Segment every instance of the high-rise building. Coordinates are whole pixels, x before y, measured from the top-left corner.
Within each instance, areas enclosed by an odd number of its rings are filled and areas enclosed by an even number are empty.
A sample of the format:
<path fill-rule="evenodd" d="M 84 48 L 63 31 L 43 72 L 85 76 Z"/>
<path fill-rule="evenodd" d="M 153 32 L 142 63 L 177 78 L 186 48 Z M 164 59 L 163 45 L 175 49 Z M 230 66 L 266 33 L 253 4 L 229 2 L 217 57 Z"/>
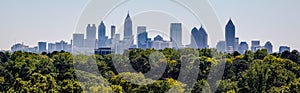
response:
<path fill-rule="evenodd" d="M 144 26 L 139 26 L 137 27 L 138 33 L 138 48 L 144 49 L 148 48 L 148 33 L 146 31 L 146 27 Z"/>
<path fill-rule="evenodd" d="M 241 42 L 239 46 L 238 52 L 242 54 L 245 53 L 249 48 L 249 44 L 248 46 L 247 42 Z"/>
<path fill-rule="evenodd" d="M 172 43 L 172 48 L 182 48 L 183 47 L 182 40 L 182 24 L 180 23 L 171 23 L 170 30 L 170 37 L 171 35 L 170 39 Z"/>
<path fill-rule="evenodd" d="M 136 45 L 134 45 L 134 41 L 133 36 L 134 38 L 133 33 L 133 28 L 132 28 L 133 26 L 131 18 L 129 14 L 129 11 L 126 18 L 125 17 L 124 28 L 124 38 L 122 42 L 121 41 L 119 45 L 121 49 L 122 48 L 124 48 L 119 50 L 122 50 L 133 48 L 136 48 Z M 119 53 L 119 51 L 116 52 Z M 122 54 L 123 51 L 121 51 Z"/>
<path fill-rule="evenodd" d="M 48 42 L 38 42 L 38 47 L 39 53 L 46 52 L 47 52 L 47 47 L 46 49 L 47 43 Z"/>
<path fill-rule="evenodd" d="M 84 42 L 84 47 L 88 49 L 95 49 L 96 39 L 96 31 L 97 29 L 94 23 L 92 26 L 89 24 L 88 25 L 86 29 L 86 38 Z"/>
<path fill-rule="evenodd" d="M 102 20 L 98 28 L 98 48 L 102 48 L 106 47 L 107 38 L 106 35 L 106 27 L 103 21 Z"/>
<path fill-rule="evenodd" d="M 260 46 L 260 41 L 256 40 L 252 41 L 251 42 L 251 50 L 252 52 L 256 52 L 257 50 L 262 49 L 261 44 Z"/>
<path fill-rule="evenodd" d="M 48 52 L 51 53 L 55 51 L 56 51 L 56 45 L 53 43 L 48 43 Z"/>
<path fill-rule="evenodd" d="M 111 37 L 112 39 L 115 38 L 116 26 L 112 25 L 111 28 Z"/>
<path fill-rule="evenodd" d="M 279 53 L 282 53 L 286 51 L 290 52 L 290 47 L 288 46 L 280 46 L 279 49 Z"/>
<path fill-rule="evenodd" d="M 199 40 L 200 38 L 199 42 L 196 43 L 200 43 L 198 45 L 200 46 L 197 46 L 201 49 L 206 48 L 208 48 L 208 35 L 204 28 L 201 26 L 199 30 Z"/>
<path fill-rule="evenodd" d="M 199 39 L 199 34 L 200 34 L 197 28 L 195 27 L 194 27 L 191 32 L 191 42 L 190 47 L 193 48 L 199 48 L 198 44 L 199 42 L 197 41 L 199 41 L 198 37 Z"/>
<path fill-rule="evenodd" d="M 266 48 L 269 54 L 273 53 L 273 46 L 271 42 L 269 41 L 267 41 L 264 46 L 265 50 Z"/>
<path fill-rule="evenodd" d="M 226 41 L 219 41 L 216 46 L 217 50 L 220 52 L 226 52 Z"/>
<path fill-rule="evenodd" d="M 132 39 L 133 37 L 132 27 L 133 27 L 131 18 L 129 13 L 129 11 L 125 20 L 124 27 L 124 39 Z"/>
<path fill-rule="evenodd" d="M 73 48 L 78 48 L 76 49 L 80 48 L 83 48 L 84 46 L 84 34 L 80 34 L 77 33 L 73 34 Z"/>
<path fill-rule="evenodd" d="M 94 23 L 91 27 L 91 23 L 90 25 L 89 23 L 86 29 L 86 39 L 95 41 L 96 39 L 96 31 L 97 29 Z"/>
<path fill-rule="evenodd" d="M 235 49 L 235 26 L 232 21 L 231 19 L 230 19 L 226 26 L 225 31 L 225 36 L 226 44 L 226 48 L 228 51 L 230 46 L 232 48 Z"/>
<path fill-rule="evenodd" d="M 235 47 L 234 51 L 238 51 L 239 49 L 239 38 L 237 36 L 235 39 L 235 44 L 234 49 Z"/>

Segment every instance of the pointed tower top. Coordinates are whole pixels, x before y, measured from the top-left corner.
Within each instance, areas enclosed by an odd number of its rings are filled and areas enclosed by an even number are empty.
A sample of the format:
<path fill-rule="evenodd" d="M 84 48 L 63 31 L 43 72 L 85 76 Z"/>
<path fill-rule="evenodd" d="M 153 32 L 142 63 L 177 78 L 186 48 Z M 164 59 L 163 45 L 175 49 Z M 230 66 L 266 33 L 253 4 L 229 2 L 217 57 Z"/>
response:
<path fill-rule="evenodd" d="M 200 30 L 204 29 L 202 23 L 199 29 Z"/>
<path fill-rule="evenodd" d="M 100 25 L 105 25 L 102 19 Z"/>
<path fill-rule="evenodd" d="M 229 27 L 234 26 L 232 19 L 230 18 L 226 26 L 228 27 L 231 26 Z"/>
<path fill-rule="evenodd" d="M 192 29 L 193 31 L 196 30 L 198 31 L 197 27 L 195 27 Z"/>
<path fill-rule="evenodd" d="M 130 18 L 130 16 L 129 9 L 127 15 L 126 19 L 129 18 Z"/>

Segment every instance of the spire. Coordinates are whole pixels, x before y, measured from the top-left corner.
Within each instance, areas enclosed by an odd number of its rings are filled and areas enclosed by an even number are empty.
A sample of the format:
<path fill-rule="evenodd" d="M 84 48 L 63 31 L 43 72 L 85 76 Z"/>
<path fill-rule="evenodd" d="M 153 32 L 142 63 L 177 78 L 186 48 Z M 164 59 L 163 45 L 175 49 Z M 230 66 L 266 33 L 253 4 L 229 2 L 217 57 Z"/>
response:
<path fill-rule="evenodd" d="M 104 25 L 104 23 L 102 19 L 100 25 Z"/>
<path fill-rule="evenodd" d="M 230 18 L 227 24 L 233 24 L 232 19 Z"/>
<path fill-rule="evenodd" d="M 129 9 L 127 15 L 126 19 L 130 18 L 130 16 Z"/>
<path fill-rule="evenodd" d="M 204 30 L 202 23 L 199 30 L 199 31 Z"/>

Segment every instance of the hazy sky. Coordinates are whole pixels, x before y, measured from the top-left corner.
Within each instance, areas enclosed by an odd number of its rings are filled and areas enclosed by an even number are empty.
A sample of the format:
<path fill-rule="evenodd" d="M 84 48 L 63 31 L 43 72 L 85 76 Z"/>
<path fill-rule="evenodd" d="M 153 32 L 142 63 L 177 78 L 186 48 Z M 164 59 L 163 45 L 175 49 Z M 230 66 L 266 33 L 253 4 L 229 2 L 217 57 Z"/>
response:
<path fill-rule="evenodd" d="M 0 49 L 8 49 L 16 42 L 23 42 L 31 46 L 37 45 L 37 41 L 42 41 L 53 42 L 63 40 L 68 41 L 72 38 L 72 34 L 78 31 L 78 22 L 82 16 L 81 15 L 89 0 L 1 0 L 0 3 Z M 229 18 L 232 18 L 236 27 L 236 32 L 241 41 L 247 41 L 249 45 L 251 40 L 261 40 L 262 45 L 269 40 L 273 43 L 275 51 L 278 51 L 278 45 L 288 45 L 292 47 L 292 49 L 300 49 L 300 42 L 297 38 L 300 34 L 300 5 L 300 0 L 227 0 L 209 0 L 211 5 L 214 9 L 219 19 L 220 24 L 222 27 L 222 31 L 224 34 L 224 27 Z M 109 17 L 121 16 L 112 21 L 112 18 L 107 17 L 107 28 L 112 24 L 119 26 L 122 26 L 118 20 L 124 21 L 127 11 L 118 9 L 119 13 L 114 13 Z M 133 7 L 154 5 L 159 6 L 159 4 L 165 7 L 158 7 L 168 9 L 168 7 L 173 6 L 175 14 L 178 12 L 187 16 L 191 14 L 182 13 L 179 8 L 175 8 L 175 5 L 168 4 L 168 2 L 164 2 L 157 4 L 144 3 L 140 1 L 137 6 L 134 4 L 124 5 Z M 151 15 L 154 16 L 161 13 L 156 11 L 141 14 L 137 9 L 130 12 L 135 16 L 136 15 L 136 22 L 135 26 L 140 25 L 146 25 L 154 22 L 149 21 L 148 23 L 143 24 L 137 20 L 140 18 Z M 194 25 L 187 26 L 184 30 L 189 31 L 192 26 L 200 27 L 201 22 L 190 21 L 189 23 L 195 23 Z M 169 18 L 167 22 L 176 22 L 184 19 Z M 215 43 L 219 40 L 213 38 L 210 42 L 211 47 L 215 47 Z M 99 21 L 104 19 L 99 18 L 94 22 L 90 22 L 98 25 Z M 148 27 L 150 29 L 156 29 L 156 25 Z M 166 30 L 169 28 L 164 28 L 157 26 L 161 30 Z M 213 31 L 207 31 L 209 35 L 213 35 Z M 169 14 L 162 17 L 164 18 L 168 18 Z M 151 18 L 156 19 L 156 16 Z M 193 18 L 189 19 L 193 21 Z"/>

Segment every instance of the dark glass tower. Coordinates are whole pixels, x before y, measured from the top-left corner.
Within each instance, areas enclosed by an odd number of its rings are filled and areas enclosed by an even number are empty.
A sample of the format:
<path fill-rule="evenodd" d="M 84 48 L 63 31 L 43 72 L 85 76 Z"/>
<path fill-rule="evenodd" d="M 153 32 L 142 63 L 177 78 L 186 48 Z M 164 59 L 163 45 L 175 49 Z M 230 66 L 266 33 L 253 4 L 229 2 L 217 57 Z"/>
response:
<path fill-rule="evenodd" d="M 200 38 L 199 42 L 199 46 L 197 46 L 201 49 L 206 48 L 208 48 L 208 35 L 204 28 L 201 26 L 199 30 L 199 36 L 200 34 L 199 38 Z"/>
<path fill-rule="evenodd" d="M 105 47 L 106 38 L 105 34 L 106 36 L 106 27 L 104 23 L 103 22 L 102 20 L 101 22 L 98 29 L 98 48 L 102 48 Z"/>
<path fill-rule="evenodd" d="M 198 48 L 197 42 L 198 44 L 197 40 L 198 42 L 199 33 L 198 29 L 195 27 L 193 28 L 191 34 L 192 32 L 191 37 L 191 46 L 190 44 L 191 48 Z"/>
<path fill-rule="evenodd" d="M 226 50 L 229 51 L 233 51 L 233 49 L 236 49 L 235 46 L 236 48 L 235 43 L 235 26 L 232 21 L 231 19 L 230 19 L 226 26 L 225 30 L 225 34 L 226 46 Z"/>

